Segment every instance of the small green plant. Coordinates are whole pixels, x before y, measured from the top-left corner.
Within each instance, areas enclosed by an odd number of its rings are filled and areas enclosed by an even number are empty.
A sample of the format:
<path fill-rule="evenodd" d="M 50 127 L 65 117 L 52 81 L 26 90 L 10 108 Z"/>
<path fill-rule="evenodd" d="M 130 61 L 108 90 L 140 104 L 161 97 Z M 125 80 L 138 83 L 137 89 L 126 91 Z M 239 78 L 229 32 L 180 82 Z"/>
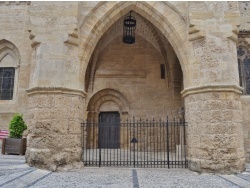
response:
<path fill-rule="evenodd" d="M 27 126 L 24 121 L 22 117 L 22 114 L 15 114 L 12 119 L 9 126 L 9 132 L 10 136 L 8 137 L 13 138 L 22 138 L 23 131 L 27 129 Z"/>

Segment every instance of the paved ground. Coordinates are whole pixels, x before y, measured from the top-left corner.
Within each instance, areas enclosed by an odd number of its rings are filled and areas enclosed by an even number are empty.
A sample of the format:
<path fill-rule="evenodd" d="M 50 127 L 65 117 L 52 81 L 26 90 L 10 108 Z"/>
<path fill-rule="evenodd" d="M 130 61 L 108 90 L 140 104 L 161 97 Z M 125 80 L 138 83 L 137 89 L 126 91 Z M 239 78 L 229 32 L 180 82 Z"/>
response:
<path fill-rule="evenodd" d="M 102 168 L 85 168 L 81 170 L 66 172 L 55 172 L 53 173 L 49 171 L 32 168 L 25 164 L 24 156 L 6 155 L 0 155 L 0 187 L 16 188 L 23 187 L 45 188 L 64 187 L 81 187 L 102 188 L 100 187 L 115 188 L 151 188 L 170 187 L 177 188 L 175 187 L 184 188 L 188 187 L 203 188 L 217 188 L 221 187 L 225 188 L 244 187 L 250 187 L 250 164 L 248 167 L 246 172 L 234 175 L 218 175 L 204 174 L 200 175 L 194 172 L 192 172 L 186 169 L 157 169 L 111 168 L 104 167 Z"/>

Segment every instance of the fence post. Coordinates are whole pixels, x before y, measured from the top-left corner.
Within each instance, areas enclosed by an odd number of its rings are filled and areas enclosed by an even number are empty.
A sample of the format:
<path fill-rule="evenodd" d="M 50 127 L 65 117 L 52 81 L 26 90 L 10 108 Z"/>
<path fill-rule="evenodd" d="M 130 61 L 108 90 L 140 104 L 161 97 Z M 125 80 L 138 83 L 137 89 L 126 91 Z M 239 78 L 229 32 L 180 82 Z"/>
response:
<path fill-rule="evenodd" d="M 168 168 L 170 168 L 169 159 L 169 132 L 168 127 L 169 125 L 168 120 L 168 116 L 167 119 L 166 124 L 166 128 L 167 134 L 166 132 L 167 140 L 167 160 Z"/>

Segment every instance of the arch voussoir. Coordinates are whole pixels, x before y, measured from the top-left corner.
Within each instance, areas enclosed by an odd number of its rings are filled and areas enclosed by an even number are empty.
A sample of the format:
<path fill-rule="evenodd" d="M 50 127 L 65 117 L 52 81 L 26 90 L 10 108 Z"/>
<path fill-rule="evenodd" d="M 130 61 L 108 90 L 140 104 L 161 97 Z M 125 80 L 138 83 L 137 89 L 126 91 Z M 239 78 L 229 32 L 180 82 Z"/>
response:
<path fill-rule="evenodd" d="M 112 101 L 116 103 L 120 108 L 121 111 L 128 111 L 129 107 L 129 104 L 126 98 L 118 91 L 111 89 L 106 89 L 102 90 L 93 95 L 89 101 L 87 108 L 88 111 L 92 111 L 98 112 L 99 108 L 100 108 L 101 104 L 107 101 Z"/>

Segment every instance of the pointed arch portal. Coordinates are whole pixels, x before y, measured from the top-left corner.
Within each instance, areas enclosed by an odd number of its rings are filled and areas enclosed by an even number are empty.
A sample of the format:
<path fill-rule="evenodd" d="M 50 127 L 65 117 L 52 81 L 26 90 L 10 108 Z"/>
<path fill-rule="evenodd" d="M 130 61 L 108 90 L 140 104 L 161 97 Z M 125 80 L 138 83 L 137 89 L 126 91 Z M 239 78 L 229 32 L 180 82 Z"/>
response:
<path fill-rule="evenodd" d="M 186 32 L 186 24 L 185 20 L 181 14 L 170 4 L 166 2 L 156 2 L 158 3 L 150 2 L 99 2 L 96 6 L 85 18 L 80 25 L 80 51 L 79 55 L 81 62 L 81 80 L 84 82 L 81 84 L 85 85 L 86 79 L 87 68 L 90 61 L 92 55 L 101 38 L 106 31 L 116 22 L 125 15 L 131 10 L 139 14 L 144 18 L 150 22 L 172 46 L 177 56 L 180 63 L 184 78 L 186 74 L 185 68 L 185 64 L 188 60 L 186 51 L 187 47 Z M 188 80 L 184 79 L 184 84 Z"/>

